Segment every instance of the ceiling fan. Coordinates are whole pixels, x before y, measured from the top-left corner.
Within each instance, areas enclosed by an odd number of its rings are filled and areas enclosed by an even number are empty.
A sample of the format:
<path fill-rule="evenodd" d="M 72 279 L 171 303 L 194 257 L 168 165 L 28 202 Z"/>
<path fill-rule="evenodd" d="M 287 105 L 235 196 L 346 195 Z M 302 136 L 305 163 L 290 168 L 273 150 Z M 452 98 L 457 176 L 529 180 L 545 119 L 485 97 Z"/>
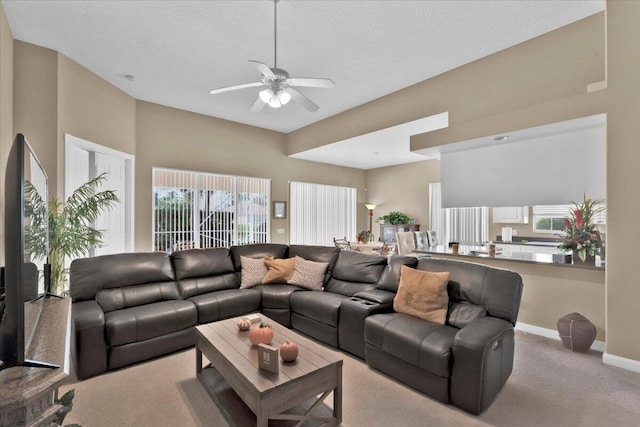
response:
<path fill-rule="evenodd" d="M 309 111 L 313 112 L 318 110 L 320 107 L 293 87 L 333 88 L 335 84 L 330 78 L 312 78 L 290 77 L 288 72 L 283 69 L 277 67 L 277 4 L 279 0 L 273 0 L 274 4 L 274 67 L 272 68 L 261 62 L 254 60 L 250 60 L 262 75 L 261 81 L 220 88 L 211 90 L 209 94 L 215 94 L 252 87 L 267 86 L 264 90 L 260 91 L 258 98 L 251 108 L 250 112 L 258 112 L 267 104 L 272 108 L 279 108 L 287 103 L 292 99 Z"/>

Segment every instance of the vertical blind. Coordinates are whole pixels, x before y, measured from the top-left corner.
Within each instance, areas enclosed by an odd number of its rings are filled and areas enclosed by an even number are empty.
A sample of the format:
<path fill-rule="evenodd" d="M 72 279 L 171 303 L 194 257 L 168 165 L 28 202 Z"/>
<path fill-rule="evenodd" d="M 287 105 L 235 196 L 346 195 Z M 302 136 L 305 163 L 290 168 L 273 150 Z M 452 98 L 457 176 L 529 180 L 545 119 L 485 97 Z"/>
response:
<path fill-rule="evenodd" d="M 333 246 L 333 238 L 353 238 L 356 233 L 356 198 L 357 194 L 355 188 L 296 182 L 290 182 L 290 244 L 326 245 Z"/>
<path fill-rule="evenodd" d="M 442 208 L 441 183 L 431 183 L 429 187 L 430 194 L 429 198 L 430 202 L 430 225 L 431 229 L 436 231 L 438 240 L 442 244 L 446 244 L 451 241 L 457 241 L 461 244 L 466 245 L 479 245 L 489 240 L 489 232 L 488 207 L 446 208 Z"/>
<path fill-rule="evenodd" d="M 228 247 L 235 245 L 254 243 L 266 243 L 270 241 L 269 217 L 270 179 L 244 177 L 158 168 L 153 168 L 153 250 L 170 252 L 183 249 L 213 247 Z"/>

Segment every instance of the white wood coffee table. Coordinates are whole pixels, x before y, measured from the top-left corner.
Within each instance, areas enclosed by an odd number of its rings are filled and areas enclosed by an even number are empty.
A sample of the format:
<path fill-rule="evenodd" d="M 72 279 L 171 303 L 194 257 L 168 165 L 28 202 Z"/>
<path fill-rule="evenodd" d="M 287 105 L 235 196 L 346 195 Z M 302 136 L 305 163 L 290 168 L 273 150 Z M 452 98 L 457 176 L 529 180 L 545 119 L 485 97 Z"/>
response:
<path fill-rule="evenodd" d="M 258 369 L 258 349 L 249 342 L 248 331 L 239 331 L 235 323 L 241 318 L 228 319 L 196 327 L 197 338 L 196 349 L 196 375 L 231 425 L 246 425 L 252 422 L 254 416 L 246 411 L 246 406 L 255 416 L 255 424 L 259 427 L 267 427 L 270 420 L 293 420 L 297 426 L 309 421 L 327 425 L 339 425 L 342 420 L 342 359 L 333 352 L 262 315 L 263 322 L 271 324 L 274 331 L 273 346 L 278 348 L 287 339 L 299 344 L 299 355 L 295 362 L 285 363 L 280 360 L 279 374 L 274 374 Z M 333 411 L 328 411 L 323 402 L 333 391 Z M 204 355 L 212 364 L 203 370 L 202 355 Z M 301 413 L 300 406 L 305 408 Z"/>

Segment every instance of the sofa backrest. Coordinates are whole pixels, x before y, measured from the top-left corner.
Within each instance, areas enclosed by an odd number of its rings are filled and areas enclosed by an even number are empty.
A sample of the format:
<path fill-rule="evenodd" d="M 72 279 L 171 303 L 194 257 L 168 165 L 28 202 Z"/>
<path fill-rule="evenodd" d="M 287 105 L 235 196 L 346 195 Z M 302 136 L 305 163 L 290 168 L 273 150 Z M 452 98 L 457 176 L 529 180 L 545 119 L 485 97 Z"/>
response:
<path fill-rule="evenodd" d="M 331 276 L 324 288 L 325 291 L 351 296 L 358 292 L 375 289 L 377 283 L 387 263 L 387 258 L 382 256 L 376 255 L 365 254 L 355 251 L 340 251 Z"/>
<path fill-rule="evenodd" d="M 127 253 L 77 259 L 71 263 L 70 272 L 70 294 L 74 302 L 93 299 L 97 301 L 105 312 L 133 306 L 142 305 L 165 300 L 180 299 L 169 255 L 161 252 L 152 252 L 148 253 Z"/>
<path fill-rule="evenodd" d="M 235 270 L 238 274 L 241 270 L 241 256 L 252 258 L 263 258 L 268 256 L 275 258 L 287 258 L 288 250 L 288 246 L 283 244 L 274 244 L 268 243 L 266 244 L 254 244 L 231 246 L 230 250 Z"/>
<path fill-rule="evenodd" d="M 288 257 L 293 257 L 298 256 L 307 260 L 316 262 L 329 263 L 325 275 L 324 283 L 326 284 L 331 276 L 340 253 L 340 249 L 334 246 L 333 247 L 325 246 L 299 245 L 289 245 Z"/>
<path fill-rule="evenodd" d="M 230 253 L 227 248 L 208 248 L 204 249 L 193 249 L 174 252 L 170 255 L 174 269 L 177 282 L 182 298 L 187 298 L 205 293 L 227 289 L 239 288 L 240 284 L 238 280 Z"/>
<path fill-rule="evenodd" d="M 515 272 L 491 267 L 484 265 L 454 260 L 433 258 L 421 258 L 416 268 L 420 270 L 439 272 L 450 272 L 448 291 L 450 301 L 456 303 L 468 303 L 483 307 L 490 316 L 501 318 L 510 322 L 515 325 L 517 318 L 521 299 L 523 283 L 520 275 Z"/>
<path fill-rule="evenodd" d="M 376 286 L 379 289 L 392 292 L 397 292 L 400 279 L 401 267 L 405 265 L 412 268 L 415 268 L 418 262 L 418 258 L 410 256 L 391 256 L 388 260 L 388 264 L 384 270 Z"/>

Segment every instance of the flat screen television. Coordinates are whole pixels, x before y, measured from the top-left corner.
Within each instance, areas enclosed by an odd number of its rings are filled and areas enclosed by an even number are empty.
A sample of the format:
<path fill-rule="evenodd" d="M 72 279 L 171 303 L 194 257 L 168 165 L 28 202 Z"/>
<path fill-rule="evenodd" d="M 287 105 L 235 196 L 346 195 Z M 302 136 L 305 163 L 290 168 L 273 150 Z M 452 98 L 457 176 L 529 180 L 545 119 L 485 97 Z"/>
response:
<path fill-rule="evenodd" d="M 34 330 L 25 331 L 25 305 L 38 294 L 38 288 L 46 293 L 50 287 L 50 273 L 50 267 L 47 263 L 48 244 L 47 175 L 32 149 L 22 134 L 18 134 L 13 143 L 7 162 L 5 185 L 5 243 L 4 292 L 4 311 L 0 317 L 0 369 L 16 366 L 57 367 L 56 365 L 25 359 L 25 351 Z M 32 322 L 34 327 L 38 322 Z"/>

